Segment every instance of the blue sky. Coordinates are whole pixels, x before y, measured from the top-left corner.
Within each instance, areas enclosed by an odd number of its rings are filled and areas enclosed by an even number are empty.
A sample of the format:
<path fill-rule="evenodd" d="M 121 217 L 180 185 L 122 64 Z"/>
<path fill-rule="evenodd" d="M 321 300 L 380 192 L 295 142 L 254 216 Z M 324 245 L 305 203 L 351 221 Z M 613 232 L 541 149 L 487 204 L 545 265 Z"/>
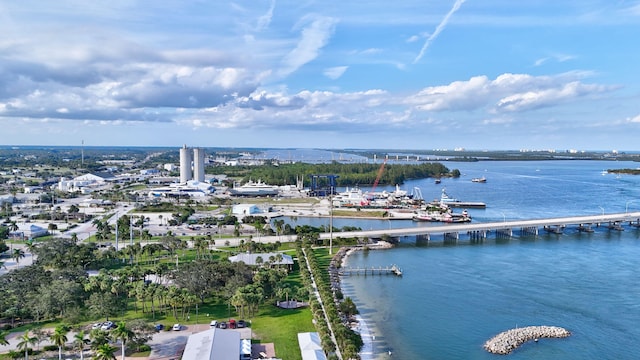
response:
<path fill-rule="evenodd" d="M 0 2 L 0 134 L 5 145 L 91 145 L 253 147 L 444 149 L 518 149 L 639 150 L 637 138 L 640 126 L 640 1 L 596 0 L 583 1 L 495 0 L 320 1 L 306 0 L 197 1 L 191 0 L 137 1 L 23 0 Z"/>

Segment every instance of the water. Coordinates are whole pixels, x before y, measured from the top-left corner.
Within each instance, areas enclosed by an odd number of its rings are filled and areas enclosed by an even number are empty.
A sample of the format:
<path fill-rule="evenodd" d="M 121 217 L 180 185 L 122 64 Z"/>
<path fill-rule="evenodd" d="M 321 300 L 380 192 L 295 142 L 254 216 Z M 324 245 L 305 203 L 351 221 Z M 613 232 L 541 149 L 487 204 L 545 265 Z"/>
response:
<path fill-rule="evenodd" d="M 525 345 L 510 355 L 510 359 L 592 359 L 596 358 L 636 359 L 640 334 L 640 267 L 637 260 L 640 256 L 640 231 L 627 227 L 623 233 L 600 228 L 590 234 L 568 229 L 561 235 L 542 233 L 536 237 L 495 240 L 493 234 L 484 244 L 471 244 L 464 240 L 455 245 L 443 244 L 443 240 L 416 244 L 414 239 L 403 238 L 398 248 L 381 251 L 357 252 L 348 259 L 348 265 L 376 266 L 397 264 L 405 271 L 402 278 L 387 276 L 349 277 L 342 280 L 345 294 L 352 297 L 376 337 L 374 348 L 378 359 L 388 358 L 387 351 L 392 350 L 394 359 L 487 359 L 496 358 L 481 348 L 484 342 L 498 333 L 517 326 L 552 325 L 565 327 L 574 334 L 566 339 L 545 339 Z M 459 179 L 444 179 L 441 185 L 435 185 L 432 180 L 413 181 L 401 186 L 408 190 L 418 185 L 427 199 L 438 198 L 443 185 L 450 195 L 468 201 L 482 201 L 488 204 L 487 210 L 469 209 L 476 222 L 635 211 L 640 211 L 640 176 L 600 174 L 606 168 L 638 168 L 637 162 L 544 161 L 540 162 L 504 162 L 448 163 L 449 168 L 459 168 L 464 175 Z M 364 229 L 419 225 L 410 222 L 349 220 L 334 219 L 335 226 L 354 225 Z M 486 184 L 471 183 L 470 178 L 484 176 L 489 180 Z M 308 219 L 323 224 L 325 219 Z"/>

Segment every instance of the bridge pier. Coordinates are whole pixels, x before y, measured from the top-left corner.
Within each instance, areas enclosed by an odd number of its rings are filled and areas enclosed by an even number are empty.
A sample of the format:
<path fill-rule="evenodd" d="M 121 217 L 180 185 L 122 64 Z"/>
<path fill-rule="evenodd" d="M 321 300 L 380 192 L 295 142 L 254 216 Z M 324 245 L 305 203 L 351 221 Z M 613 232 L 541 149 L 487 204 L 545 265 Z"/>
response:
<path fill-rule="evenodd" d="M 481 243 L 485 241 L 487 236 L 487 231 L 485 230 L 477 230 L 475 231 L 468 231 L 467 234 L 469 237 L 471 242 L 474 243 Z"/>
<path fill-rule="evenodd" d="M 548 233 L 561 234 L 563 233 L 564 226 L 562 225 L 550 225 L 548 226 L 544 226 L 544 230 L 548 232 Z"/>
<path fill-rule="evenodd" d="M 520 230 L 522 235 L 533 235 L 537 236 L 538 234 L 538 227 L 536 226 L 532 226 L 530 227 L 522 227 Z"/>
<path fill-rule="evenodd" d="M 578 228 L 578 231 L 582 232 L 586 232 L 591 233 L 595 231 L 591 228 L 591 226 L 593 224 L 579 224 Z"/>
<path fill-rule="evenodd" d="M 459 233 L 457 232 L 445 232 L 444 235 L 444 241 L 447 242 L 451 242 L 456 243 L 459 239 Z"/>
<path fill-rule="evenodd" d="M 615 221 L 610 221 L 607 227 L 610 230 L 624 231 L 624 229 L 620 224 L 619 222 Z"/>
<path fill-rule="evenodd" d="M 499 228 L 495 230 L 496 232 L 496 237 L 499 238 L 510 238 L 514 235 L 513 234 L 512 228 Z"/>
<path fill-rule="evenodd" d="M 416 241 L 419 242 L 429 242 L 430 240 L 430 234 L 421 234 L 417 235 L 416 236 Z"/>

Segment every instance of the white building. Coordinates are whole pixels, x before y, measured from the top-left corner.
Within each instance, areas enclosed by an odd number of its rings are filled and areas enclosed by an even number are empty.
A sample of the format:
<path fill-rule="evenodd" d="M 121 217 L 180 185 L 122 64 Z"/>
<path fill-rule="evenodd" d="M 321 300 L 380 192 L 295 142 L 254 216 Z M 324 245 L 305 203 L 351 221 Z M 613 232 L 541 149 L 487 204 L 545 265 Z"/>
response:
<path fill-rule="evenodd" d="M 326 360 L 327 358 L 322 349 L 321 342 L 318 332 L 308 332 L 306 333 L 298 333 L 298 337 L 299 345 L 301 352 L 303 360 Z"/>
<path fill-rule="evenodd" d="M 11 232 L 9 236 L 16 237 L 20 237 L 26 239 L 32 239 L 38 237 L 47 235 L 48 231 L 47 229 L 41 227 L 31 223 L 17 223 L 18 230 Z"/>
<path fill-rule="evenodd" d="M 61 178 L 58 183 L 57 187 L 59 191 L 70 192 L 74 192 L 79 191 L 85 193 L 86 188 L 90 187 L 94 187 L 102 185 L 106 182 L 115 180 L 115 175 L 108 173 L 88 173 L 71 179 Z"/>
<path fill-rule="evenodd" d="M 258 214 L 262 212 L 258 206 L 254 204 L 237 204 L 232 206 L 232 214 L 237 215 L 245 216 L 247 215 Z"/>
<path fill-rule="evenodd" d="M 283 259 L 279 261 L 275 260 L 270 264 L 275 265 L 285 265 L 290 266 L 294 265 L 293 258 L 289 255 L 281 253 L 241 253 L 239 254 L 228 258 L 230 262 L 243 262 L 248 265 L 256 266 L 257 265 L 261 265 L 255 260 L 259 257 L 263 260 L 262 263 L 268 262 L 270 258 L 277 259 L 277 255 L 281 255 Z"/>

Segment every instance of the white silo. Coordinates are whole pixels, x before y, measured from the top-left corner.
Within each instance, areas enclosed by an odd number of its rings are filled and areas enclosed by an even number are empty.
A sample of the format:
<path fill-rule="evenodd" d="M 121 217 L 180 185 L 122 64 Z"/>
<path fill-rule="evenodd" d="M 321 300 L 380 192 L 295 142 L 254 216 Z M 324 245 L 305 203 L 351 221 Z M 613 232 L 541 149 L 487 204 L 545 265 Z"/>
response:
<path fill-rule="evenodd" d="M 204 161 L 205 154 L 204 149 L 200 148 L 194 148 L 193 151 L 193 179 L 200 182 L 205 182 Z"/>
<path fill-rule="evenodd" d="M 185 144 L 180 150 L 180 183 L 185 183 L 193 178 L 192 173 L 191 165 L 192 161 L 192 158 L 190 150 Z"/>

